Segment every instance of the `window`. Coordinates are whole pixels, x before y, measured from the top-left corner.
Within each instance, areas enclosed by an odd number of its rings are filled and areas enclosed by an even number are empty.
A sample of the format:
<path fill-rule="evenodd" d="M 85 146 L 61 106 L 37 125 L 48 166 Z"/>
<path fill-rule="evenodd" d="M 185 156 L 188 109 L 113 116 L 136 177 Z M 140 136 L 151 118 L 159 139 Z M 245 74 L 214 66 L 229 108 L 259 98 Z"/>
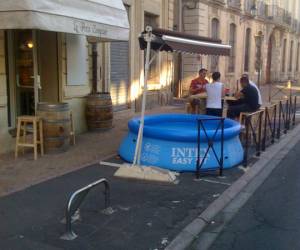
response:
<path fill-rule="evenodd" d="M 282 72 L 285 72 L 285 68 L 286 60 L 285 62 L 286 56 L 286 45 L 287 41 L 285 38 L 283 44 L 282 60 L 282 69 L 281 67 Z"/>
<path fill-rule="evenodd" d="M 289 72 L 292 72 L 293 64 L 292 66 L 293 62 L 293 49 L 294 43 L 295 42 L 291 41 L 290 47 L 290 51 L 289 66 Z"/>
<path fill-rule="evenodd" d="M 211 37 L 215 39 L 218 39 L 219 37 L 219 20 L 215 18 L 213 18 L 211 24 Z M 217 56 L 211 56 L 211 66 L 210 70 L 211 72 L 218 71 L 218 67 L 219 57 Z"/>
<path fill-rule="evenodd" d="M 297 46 L 296 61 L 296 71 L 299 72 L 299 54 L 300 50 L 299 52 L 300 48 L 300 44 L 299 42 Z"/>
<path fill-rule="evenodd" d="M 228 68 L 228 72 L 230 72 L 230 73 L 235 71 L 235 59 L 236 41 L 236 25 L 232 23 L 233 24 L 230 24 L 229 40 L 229 44 L 230 44 L 232 48 L 230 53 L 229 60 Z"/>
<path fill-rule="evenodd" d="M 246 33 L 245 47 L 244 64 L 244 71 L 247 72 L 249 71 L 250 52 L 251 40 L 251 29 L 249 28 L 247 28 Z"/>
<path fill-rule="evenodd" d="M 156 57 L 151 64 L 149 68 L 148 75 L 149 84 L 150 83 L 158 83 L 159 79 L 158 65 L 159 65 L 158 57 Z M 146 26 L 151 26 L 153 29 L 158 28 L 158 23 L 159 17 L 155 15 L 148 13 L 145 12 L 144 19 L 144 28 L 146 28 Z M 154 56 L 154 52 L 152 50 L 150 53 L 150 59 Z M 146 53 L 144 53 L 144 58 L 146 61 Z"/>
<path fill-rule="evenodd" d="M 86 37 L 72 34 L 68 34 L 66 35 L 67 57 L 67 85 L 84 85 L 88 84 L 88 64 L 87 60 L 88 56 L 88 50 L 86 46 L 87 42 L 86 41 Z"/>

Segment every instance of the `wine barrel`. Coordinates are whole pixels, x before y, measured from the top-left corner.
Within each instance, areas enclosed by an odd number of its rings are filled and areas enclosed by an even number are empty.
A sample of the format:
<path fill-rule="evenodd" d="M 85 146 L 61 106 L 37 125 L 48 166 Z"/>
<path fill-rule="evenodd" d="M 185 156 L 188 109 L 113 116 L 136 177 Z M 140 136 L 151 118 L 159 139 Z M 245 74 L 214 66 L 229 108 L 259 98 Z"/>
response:
<path fill-rule="evenodd" d="M 105 92 L 102 93 L 92 94 L 87 97 L 86 112 L 86 117 L 88 129 L 90 131 L 99 131 L 106 130 L 112 128 L 113 115 L 112 104 L 112 100 L 110 94 L 111 93 Z"/>
<path fill-rule="evenodd" d="M 66 151 L 69 147 L 70 143 L 70 128 L 71 124 L 70 117 L 70 109 L 68 103 L 48 103 L 38 103 L 37 108 L 37 115 L 42 118 L 43 122 L 44 146 L 45 153 L 57 153 Z"/>

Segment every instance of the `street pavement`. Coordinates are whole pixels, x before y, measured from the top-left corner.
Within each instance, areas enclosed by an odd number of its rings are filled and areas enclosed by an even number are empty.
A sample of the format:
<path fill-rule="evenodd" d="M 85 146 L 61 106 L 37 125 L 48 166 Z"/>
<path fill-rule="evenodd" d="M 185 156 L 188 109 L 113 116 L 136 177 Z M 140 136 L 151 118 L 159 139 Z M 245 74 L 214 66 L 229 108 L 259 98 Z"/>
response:
<path fill-rule="evenodd" d="M 115 250 L 122 249 L 139 250 L 164 249 L 169 242 L 189 223 L 211 203 L 215 200 L 234 182 L 245 172 L 237 168 L 226 171 L 225 178 L 219 178 L 213 173 L 202 177 L 201 181 L 196 181 L 193 173 L 180 174 L 180 184 L 164 184 L 127 180 L 113 177 L 116 168 L 102 166 L 95 164 L 80 170 L 58 177 L 4 197 L 0 198 L 0 212 L 1 216 L 0 231 L 0 249 L 7 250 L 53 250 L 57 249 L 84 250 Z M 73 227 L 78 238 L 73 241 L 60 240 L 60 236 L 65 232 L 65 225 L 60 222 L 63 217 L 68 197 L 76 190 L 100 178 L 107 178 L 111 186 L 111 213 L 103 213 L 104 205 L 103 187 L 99 186 L 90 192 L 80 208 L 81 220 L 75 223 Z"/>
<path fill-rule="evenodd" d="M 300 162 L 300 141 L 285 157 L 263 184 L 256 190 L 254 194 L 234 217 L 231 222 L 227 224 L 209 249 L 212 250 L 300 250 L 300 229 L 299 225 L 300 221 Z M 200 243 L 192 249 L 202 249 Z"/>

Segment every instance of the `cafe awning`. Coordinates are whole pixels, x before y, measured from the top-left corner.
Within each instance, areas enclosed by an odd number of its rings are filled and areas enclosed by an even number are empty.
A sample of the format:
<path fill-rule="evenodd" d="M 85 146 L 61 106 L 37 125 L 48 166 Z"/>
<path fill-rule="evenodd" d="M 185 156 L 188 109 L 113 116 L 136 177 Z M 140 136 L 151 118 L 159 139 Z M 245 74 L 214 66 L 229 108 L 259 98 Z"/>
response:
<path fill-rule="evenodd" d="M 0 29 L 35 29 L 52 31 L 77 34 L 101 38 L 105 40 L 123 40 L 125 41 L 129 39 L 129 24 L 126 10 L 123 4 L 122 0 L 7 0 L 5 1 L 0 1 Z"/>
<path fill-rule="evenodd" d="M 221 40 L 217 39 L 187 34 L 185 33 L 161 29 L 153 29 L 152 34 L 155 36 L 151 43 L 151 49 L 155 50 L 171 52 L 175 52 L 196 54 L 217 55 L 229 56 L 231 47 L 230 45 L 224 45 Z M 140 46 L 142 50 L 146 49 L 147 44 L 144 39 L 143 32 L 139 38 Z"/>

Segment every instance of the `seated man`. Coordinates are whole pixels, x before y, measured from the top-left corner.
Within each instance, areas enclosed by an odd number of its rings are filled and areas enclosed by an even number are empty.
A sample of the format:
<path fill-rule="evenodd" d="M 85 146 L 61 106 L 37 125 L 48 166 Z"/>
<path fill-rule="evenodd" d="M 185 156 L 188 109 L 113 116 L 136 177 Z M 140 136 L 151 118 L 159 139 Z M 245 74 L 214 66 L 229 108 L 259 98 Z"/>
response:
<path fill-rule="evenodd" d="M 249 74 L 245 73 L 241 76 L 243 77 L 247 77 L 249 80 L 250 85 L 251 85 L 256 88 L 257 92 L 258 92 L 258 96 L 259 100 L 258 101 L 259 105 L 262 105 L 262 98 L 260 90 L 254 82 L 250 80 L 248 75 Z"/>
<path fill-rule="evenodd" d="M 241 112 L 253 112 L 259 109 L 260 106 L 259 101 L 258 90 L 257 92 L 256 88 L 251 85 L 250 85 L 248 77 L 243 76 L 240 80 L 240 83 L 243 89 L 234 96 L 239 100 L 234 104 L 236 105 L 231 105 L 229 106 L 227 116 L 232 119 L 238 118 Z"/>
<path fill-rule="evenodd" d="M 199 71 L 199 76 L 191 81 L 191 83 L 189 91 L 190 96 L 189 99 L 188 99 L 191 105 L 192 109 L 192 113 L 195 113 L 196 107 L 196 105 L 200 105 L 200 99 L 199 99 L 194 95 L 200 94 L 206 92 L 205 87 L 208 82 L 205 78 L 206 76 L 207 70 L 203 68 L 202 67 Z"/>

